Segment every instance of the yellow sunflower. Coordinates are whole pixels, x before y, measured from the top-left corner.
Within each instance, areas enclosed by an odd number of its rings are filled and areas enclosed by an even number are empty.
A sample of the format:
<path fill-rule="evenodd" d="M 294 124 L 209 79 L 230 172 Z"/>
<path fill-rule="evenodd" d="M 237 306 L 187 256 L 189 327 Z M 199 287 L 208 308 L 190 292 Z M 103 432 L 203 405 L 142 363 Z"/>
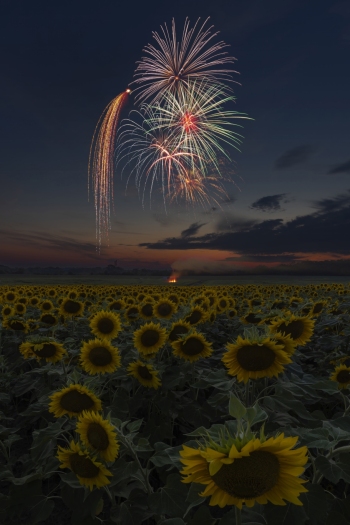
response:
<path fill-rule="evenodd" d="M 54 326 L 58 324 L 58 317 L 54 315 L 51 313 L 43 313 L 40 318 L 39 320 L 40 322 L 46 324 L 44 325 Z"/>
<path fill-rule="evenodd" d="M 290 334 L 286 335 L 281 334 L 283 333 L 278 332 L 274 332 L 271 336 L 276 343 L 283 346 L 283 351 L 285 352 L 290 356 L 292 356 L 295 352 L 296 344 L 291 337 Z"/>
<path fill-rule="evenodd" d="M 2 309 L 1 313 L 3 317 L 12 316 L 15 314 L 14 308 L 8 305 L 5 305 Z"/>
<path fill-rule="evenodd" d="M 3 326 L 8 329 L 25 333 L 28 333 L 29 329 L 28 325 L 27 324 L 21 317 L 15 315 L 13 316 L 9 316 L 3 319 Z"/>
<path fill-rule="evenodd" d="M 161 384 L 161 382 L 157 376 L 159 372 L 150 365 L 146 364 L 139 360 L 135 362 L 130 363 L 127 369 L 128 370 L 128 374 L 134 377 L 145 387 L 157 389 Z"/>
<path fill-rule="evenodd" d="M 49 312 L 54 309 L 54 307 L 53 303 L 49 300 L 45 300 L 40 303 L 39 308 L 44 312 Z"/>
<path fill-rule="evenodd" d="M 176 341 L 177 339 L 183 335 L 187 334 L 190 330 L 191 329 L 191 325 L 190 324 L 180 320 L 181 321 L 175 322 L 173 323 L 170 328 L 170 332 L 169 333 L 168 338 L 170 342 Z"/>
<path fill-rule="evenodd" d="M 181 339 L 173 341 L 171 345 L 173 349 L 173 354 L 178 357 L 190 362 L 194 362 L 198 360 L 202 357 L 209 357 L 212 353 L 211 343 L 208 342 L 201 333 L 194 331 L 193 330 L 190 334 Z"/>
<path fill-rule="evenodd" d="M 81 349 L 80 360 L 81 365 L 84 370 L 91 375 L 101 373 L 101 374 L 114 372 L 121 364 L 121 358 L 117 348 L 111 345 L 110 340 L 106 339 L 97 339 L 91 340 L 83 343 L 83 345 Z"/>
<path fill-rule="evenodd" d="M 151 319 L 153 316 L 153 308 L 154 304 L 152 300 L 152 302 L 147 301 L 142 303 L 141 304 L 139 308 L 140 316 L 144 319 Z"/>
<path fill-rule="evenodd" d="M 57 457 L 61 463 L 59 468 L 68 468 L 72 470 L 77 477 L 81 485 L 89 487 L 92 492 L 94 485 L 98 488 L 108 485 L 111 481 L 106 476 L 112 476 L 112 473 L 101 463 L 91 458 L 89 454 L 81 449 L 80 445 L 71 440 L 70 444 L 70 448 L 64 448 L 58 445 L 58 450 Z"/>
<path fill-rule="evenodd" d="M 278 436 L 269 438 L 265 441 L 254 437 L 242 447 L 233 444 L 225 450 L 221 447 L 221 451 L 208 447 L 194 449 L 183 445 L 183 450 L 179 452 L 182 462 L 185 466 L 180 473 L 186 477 L 182 479 L 183 483 L 197 483 L 206 485 L 205 490 L 198 495 L 202 497 L 212 496 L 208 505 L 213 506 L 217 505 L 222 508 L 228 505 L 234 505 L 241 509 L 243 503 L 248 507 L 253 507 L 255 503 L 266 504 L 270 501 L 273 505 L 285 505 L 286 501 L 301 506 L 302 502 L 298 498 L 301 492 L 308 492 L 303 485 L 307 481 L 299 478 L 304 472 L 308 457 L 306 446 L 292 450 L 299 437 L 284 437 L 283 433 Z"/>
<path fill-rule="evenodd" d="M 191 309 L 191 310 L 190 314 L 185 317 L 185 322 L 187 322 L 191 325 L 193 325 L 206 321 L 208 314 L 201 306 L 196 306 Z"/>
<path fill-rule="evenodd" d="M 292 314 L 287 317 L 282 319 L 278 319 L 271 322 L 270 327 L 271 332 L 280 332 L 286 335 L 290 335 L 296 345 L 304 346 L 310 340 L 313 334 L 315 320 L 307 317 L 302 317 Z"/>
<path fill-rule="evenodd" d="M 268 337 L 257 339 L 251 338 L 245 339 L 238 335 L 236 344 L 230 343 L 225 346 L 228 350 L 221 359 L 228 369 L 228 373 L 233 376 L 237 376 L 237 380 L 246 383 L 250 379 L 254 379 L 277 376 L 284 371 L 284 366 L 292 362 L 288 355 L 283 349 L 283 345 L 278 345 Z"/>
<path fill-rule="evenodd" d="M 139 308 L 138 306 L 134 304 L 126 308 L 124 315 L 128 323 L 132 323 L 133 322 L 139 317 Z"/>
<path fill-rule="evenodd" d="M 119 315 L 109 311 L 102 310 L 95 314 L 90 320 L 90 324 L 91 332 L 97 337 L 103 339 L 114 339 L 117 335 L 121 328 L 120 318 Z"/>
<path fill-rule="evenodd" d="M 310 317 L 316 317 L 320 315 L 327 305 L 328 305 L 329 301 L 325 300 L 319 300 L 314 303 L 309 313 Z"/>
<path fill-rule="evenodd" d="M 72 316 L 77 317 L 82 315 L 84 309 L 84 305 L 82 302 L 73 300 L 68 298 L 69 299 L 65 299 L 61 302 L 59 311 L 59 315 L 63 315 L 65 317 Z"/>
<path fill-rule="evenodd" d="M 55 417 L 59 418 L 66 414 L 71 418 L 80 414 L 85 410 L 94 411 L 102 411 L 102 406 L 101 402 L 95 395 L 95 394 L 84 386 L 79 384 L 71 384 L 71 385 L 49 396 L 51 402 L 49 405 L 49 412 L 53 413 Z"/>
<path fill-rule="evenodd" d="M 20 302 L 16 302 L 14 306 L 15 313 L 19 315 L 24 315 L 26 312 L 26 305 Z"/>
<path fill-rule="evenodd" d="M 260 311 L 258 312 L 249 312 L 240 318 L 240 321 L 244 324 L 252 324 L 256 325 L 260 323 L 261 321 L 261 313 Z"/>
<path fill-rule="evenodd" d="M 165 344 L 167 337 L 166 330 L 159 325 L 152 322 L 145 324 L 138 329 L 134 333 L 134 345 L 138 352 L 146 356 L 158 352 L 161 347 Z"/>
<path fill-rule="evenodd" d="M 153 308 L 154 314 L 156 317 L 164 319 L 170 319 L 174 313 L 175 313 L 177 308 L 175 304 L 171 301 L 166 298 L 162 298 L 157 302 L 155 303 Z"/>
<path fill-rule="evenodd" d="M 120 447 L 118 442 L 116 439 L 116 432 L 111 424 L 108 420 L 103 419 L 101 415 L 95 412 L 83 411 L 81 415 L 78 418 L 78 422 L 76 426 L 76 432 L 80 435 L 80 439 L 85 446 L 94 450 L 97 451 L 104 461 L 109 462 L 113 462 L 116 458 Z"/>
<path fill-rule="evenodd" d="M 332 375 L 330 377 L 331 380 L 338 382 L 338 388 L 341 389 L 347 389 L 350 384 L 350 367 L 344 364 L 340 364 L 342 365 L 337 366 L 334 371 Z"/>
<path fill-rule="evenodd" d="M 22 355 L 27 359 L 35 357 L 39 363 L 41 359 L 45 359 L 46 362 L 50 362 L 55 363 L 61 360 L 63 356 L 67 354 L 67 353 L 62 344 L 55 341 L 50 338 L 38 336 L 33 336 L 28 340 L 20 345 L 19 349 Z"/>

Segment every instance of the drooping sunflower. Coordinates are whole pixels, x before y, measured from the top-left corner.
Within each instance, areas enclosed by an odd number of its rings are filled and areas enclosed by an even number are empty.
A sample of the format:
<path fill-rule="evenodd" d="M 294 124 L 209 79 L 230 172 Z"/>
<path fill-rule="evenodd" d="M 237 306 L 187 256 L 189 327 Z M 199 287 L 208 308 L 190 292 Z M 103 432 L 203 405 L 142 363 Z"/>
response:
<path fill-rule="evenodd" d="M 139 360 L 130 363 L 127 369 L 128 370 L 128 374 L 134 377 L 145 387 L 157 389 L 161 385 L 161 381 L 158 377 L 159 372 L 154 369 L 152 365 L 146 364 Z"/>
<path fill-rule="evenodd" d="M 251 312 L 253 311 L 246 313 L 244 316 L 240 317 L 240 321 L 244 324 L 252 324 L 256 325 L 260 323 L 261 321 L 261 315 L 260 317 L 261 311 L 257 312 Z"/>
<path fill-rule="evenodd" d="M 347 389 L 350 384 L 350 367 L 345 364 L 340 364 L 342 365 L 337 366 L 334 371 L 332 375 L 331 374 L 330 379 L 337 382 L 338 384 L 338 388 L 341 389 Z"/>
<path fill-rule="evenodd" d="M 109 462 L 113 462 L 117 457 L 120 446 L 116 438 L 116 432 L 110 422 L 102 418 L 100 414 L 96 412 L 83 411 L 81 415 L 78 418 L 78 422 L 76 426 L 76 432 L 80 435 L 80 439 L 85 446 L 94 450 L 97 451 L 104 461 Z"/>
<path fill-rule="evenodd" d="M 139 309 L 138 305 L 134 304 L 128 307 L 127 307 L 124 313 L 125 318 L 128 323 L 131 323 L 135 321 L 139 316 Z"/>
<path fill-rule="evenodd" d="M 173 349 L 173 354 L 178 357 L 190 362 L 194 362 L 198 360 L 202 357 L 209 357 L 212 353 L 212 343 L 207 342 L 202 333 L 194 331 L 193 330 L 190 334 L 181 339 L 173 341 L 171 345 Z"/>
<path fill-rule="evenodd" d="M 108 485 L 110 481 L 107 476 L 112 476 L 112 473 L 101 463 L 91 458 L 89 454 L 81 448 L 80 444 L 71 439 L 70 448 L 64 448 L 58 445 L 58 450 L 57 457 L 61 463 L 59 468 L 68 468 L 74 472 L 78 479 L 81 485 L 89 487 L 92 492 L 94 485 L 98 488 Z"/>
<path fill-rule="evenodd" d="M 190 314 L 185 317 L 185 322 L 187 322 L 191 325 L 195 325 L 199 323 L 201 323 L 207 320 L 208 314 L 201 306 L 197 306 L 193 307 L 190 313 Z"/>
<path fill-rule="evenodd" d="M 298 498 L 301 492 L 309 492 L 303 485 L 307 481 L 299 478 L 304 472 L 308 457 L 307 450 L 305 446 L 292 450 L 299 437 L 284 437 L 283 433 L 276 437 L 272 437 L 266 440 L 253 438 L 242 447 L 231 443 L 224 447 L 203 447 L 195 449 L 183 445 L 183 450 L 179 452 L 182 462 L 185 466 L 180 473 L 186 477 L 182 479 L 183 483 L 197 483 L 206 485 L 205 490 L 198 495 L 205 497 L 212 496 L 208 505 L 213 506 L 217 505 L 222 508 L 228 505 L 234 505 L 241 509 L 243 504 L 249 507 L 253 507 L 255 503 L 266 504 L 270 501 L 273 505 L 285 505 L 286 501 L 301 506 L 302 502 Z"/>
<path fill-rule="evenodd" d="M 96 397 L 94 393 L 84 386 L 79 384 L 71 384 L 71 385 L 56 392 L 50 396 L 51 402 L 49 405 L 49 412 L 53 413 L 55 417 L 59 418 L 66 414 L 71 418 L 80 414 L 85 410 L 97 412 L 102 410 L 102 405 L 100 400 Z"/>
<path fill-rule="evenodd" d="M 51 313 L 43 313 L 40 318 L 39 320 L 40 322 L 46 324 L 44 325 L 54 326 L 58 324 L 58 317 L 54 315 Z"/>
<path fill-rule="evenodd" d="M 55 363 L 61 360 L 63 356 L 67 354 L 65 349 L 62 344 L 55 341 L 51 338 L 44 337 L 38 336 L 33 336 L 28 340 L 20 345 L 19 349 L 22 355 L 27 359 L 35 357 L 39 363 L 41 359 L 45 359 L 46 362 L 50 362 Z"/>
<path fill-rule="evenodd" d="M 175 304 L 173 302 L 166 298 L 162 297 L 161 299 L 154 304 L 153 311 L 155 316 L 162 319 L 170 319 L 174 313 L 175 313 L 177 308 Z"/>
<path fill-rule="evenodd" d="M 325 300 L 319 300 L 314 303 L 310 311 L 309 316 L 312 317 L 318 317 L 324 310 L 327 305 L 328 305 L 329 301 Z"/>
<path fill-rule="evenodd" d="M 227 368 L 230 375 L 236 376 L 238 381 L 246 383 L 250 379 L 254 379 L 277 376 L 284 371 L 284 366 L 292 362 L 288 355 L 283 349 L 283 345 L 278 345 L 269 337 L 262 337 L 258 339 L 251 338 L 245 339 L 239 335 L 235 344 L 229 343 L 225 346 L 228 350 L 221 359 Z"/>
<path fill-rule="evenodd" d="M 158 352 L 161 347 L 165 344 L 167 337 L 166 329 L 161 327 L 159 323 L 157 324 L 151 322 L 145 324 L 135 331 L 133 341 L 134 341 L 134 345 L 138 352 L 146 356 Z"/>
<path fill-rule="evenodd" d="M 83 342 L 80 355 L 80 364 L 85 371 L 91 375 L 109 373 L 114 372 L 121 364 L 121 358 L 118 349 L 110 344 L 110 340 L 106 339 L 97 339 Z"/>
<path fill-rule="evenodd" d="M 82 315 L 84 309 L 84 305 L 82 302 L 73 300 L 69 298 L 65 299 L 61 302 L 59 311 L 59 315 L 64 315 L 62 316 L 67 317 L 72 316 L 77 317 Z"/>
<path fill-rule="evenodd" d="M 290 335 L 296 345 L 303 346 L 309 341 L 310 341 L 314 330 L 315 320 L 308 317 L 304 317 L 296 316 L 293 314 L 289 314 L 287 318 L 279 319 L 275 320 L 270 323 L 270 327 L 271 332 L 280 332 L 286 335 Z"/>
<path fill-rule="evenodd" d="M 109 309 L 115 311 L 120 311 L 125 309 L 125 301 L 124 303 L 123 299 L 115 299 L 117 300 L 112 300 L 109 304 Z"/>
<path fill-rule="evenodd" d="M 121 328 L 121 324 L 119 315 L 114 313 L 110 311 L 106 311 L 102 310 L 93 315 L 90 321 L 90 325 L 91 331 L 97 338 L 104 339 L 114 339 L 117 335 Z"/>
<path fill-rule="evenodd" d="M 168 337 L 169 341 L 171 342 L 175 341 L 180 337 L 178 336 L 182 336 L 186 334 L 190 331 L 191 327 L 191 325 L 190 324 L 180 320 L 180 321 L 175 322 L 171 325 L 170 330 Z"/>
<path fill-rule="evenodd" d="M 271 336 L 276 343 L 283 346 L 283 351 L 284 351 L 290 356 L 292 356 L 295 352 L 296 344 L 291 337 L 290 334 L 286 335 L 281 334 L 283 333 L 278 332 L 274 332 Z"/>
<path fill-rule="evenodd" d="M 13 315 L 15 316 L 9 316 L 3 319 L 3 326 L 8 329 L 25 333 L 28 333 L 29 329 L 29 328 L 26 322 L 19 316 Z"/>

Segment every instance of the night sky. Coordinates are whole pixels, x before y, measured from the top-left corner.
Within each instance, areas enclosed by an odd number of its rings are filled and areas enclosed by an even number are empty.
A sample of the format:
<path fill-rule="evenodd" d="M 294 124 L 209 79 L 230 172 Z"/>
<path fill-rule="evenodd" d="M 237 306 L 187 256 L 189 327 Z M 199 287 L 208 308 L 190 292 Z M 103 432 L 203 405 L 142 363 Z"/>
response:
<path fill-rule="evenodd" d="M 10 0 L 2 3 L 0 33 L 2 51 L 0 93 L 0 264 L 11 266 L 104 266 L 115 261 L 124 268 L 165 268 L 221 271 L 263 265 L 298 264 L 301 272 L 307 261 L 329 261 L 330 267 L 350 258 L 350 1 L 261 0 L 141 1 L 136 2 L 63 0 L 59 2 Z M 132 179 L 126 192 L 126 181 L 117 168 L 114 180 L 114 209 L 111 213 L 112 229 L 109 233 L 109 248 L 105 237 L 100 255 L 96 252 L 95 210 L 92 190 L 88 201 L 88 160 L 91 141 L 97 121 L 107 104 L 130 84 L 145 45 L 152 42 L 152 33 L 165 23 L 170 27 L 174 17 L 179 36 L 187 15 L 192 24 L 200 17 L 221 32 L 215 41 L 224 40 L 236 61 L 233 88 L 236 101 L 232 109 L 246 114 L 254 120 L 243 120 L 241 152 L 234 150 L 234 182 L 226 186 L 229 197 L 220 205 L 190 208 L 184 204 L 172 205 L 165 213 L 160 192 L 143 206 Z M 122 117 L 134 108 L 132 93 Z"/>

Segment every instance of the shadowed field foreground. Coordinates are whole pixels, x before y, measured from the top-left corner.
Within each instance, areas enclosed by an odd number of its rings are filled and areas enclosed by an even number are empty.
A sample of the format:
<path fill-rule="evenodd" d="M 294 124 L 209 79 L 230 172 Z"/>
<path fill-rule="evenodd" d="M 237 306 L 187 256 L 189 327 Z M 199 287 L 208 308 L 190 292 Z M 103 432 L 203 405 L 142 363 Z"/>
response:
<path fill-rule="evenodd" d="M 174 284 L 161 277 L 91 276 L 42 276 L 0 275 L 0 498 L 0 522 L 8 524 L 87 525 L 242 525 L 344 525 L 350 523 L 350 321 L 350 286 L 348 278 L 268 276 L 216 277 L 181 277 Z"/>

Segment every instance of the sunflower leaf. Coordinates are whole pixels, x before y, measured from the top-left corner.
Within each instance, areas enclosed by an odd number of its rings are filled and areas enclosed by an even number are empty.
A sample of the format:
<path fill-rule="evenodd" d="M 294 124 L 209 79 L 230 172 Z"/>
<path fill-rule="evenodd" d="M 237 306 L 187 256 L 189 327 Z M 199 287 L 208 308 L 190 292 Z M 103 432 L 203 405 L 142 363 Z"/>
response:
<path fill-rule="evenodd" d="M 237 419 L 242 419 L 245 415 L 247 411 L 246 409 L 239 399 L 230 392 L 229 410 L 229 414 L 233 417 Z"/>

